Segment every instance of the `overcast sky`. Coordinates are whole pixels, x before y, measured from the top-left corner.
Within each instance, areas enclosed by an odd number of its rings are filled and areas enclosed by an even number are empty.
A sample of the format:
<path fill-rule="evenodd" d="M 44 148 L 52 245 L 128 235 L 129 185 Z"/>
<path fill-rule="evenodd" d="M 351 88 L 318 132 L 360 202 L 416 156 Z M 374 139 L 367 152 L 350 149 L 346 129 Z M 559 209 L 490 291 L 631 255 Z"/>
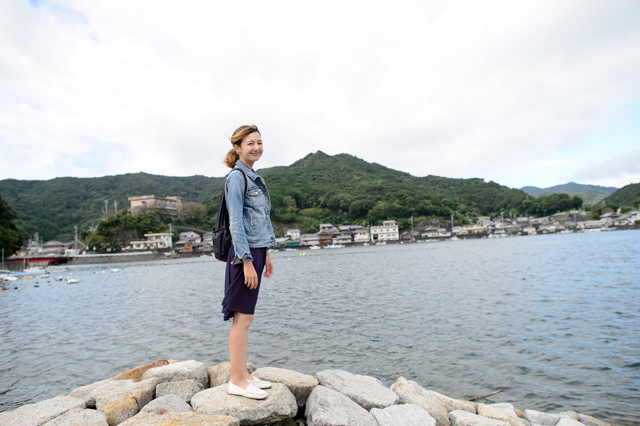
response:
<path fill-rule="evenodd" d="M 346 153 L 418 176 L 479 177 L 513 187 L 531 185 L 544 187 L 572 181 L 620 187 L 640 180 L 640 1 L 370 1 L 181 1 L 12 1 L 0 5 L 0 178 L 45 179 L 62 176 L 90 177 L 143 171 L 154 174 L 224 176 L 228 170 L 220 161 L 231 146 L 227 138 L 240 124 L 255 123 L 262 131 L 265 153 L 256 168 L 290 164 L 311 152 Z"/>

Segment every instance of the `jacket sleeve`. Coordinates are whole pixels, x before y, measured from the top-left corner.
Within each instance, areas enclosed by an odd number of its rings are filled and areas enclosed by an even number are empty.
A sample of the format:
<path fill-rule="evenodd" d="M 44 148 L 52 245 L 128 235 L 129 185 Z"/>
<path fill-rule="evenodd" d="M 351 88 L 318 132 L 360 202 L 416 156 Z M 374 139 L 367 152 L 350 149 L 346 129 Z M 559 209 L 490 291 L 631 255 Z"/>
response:
<path fill-rule="evenodd" d="M 249 261 L 253 260 L 249 247 L 245 231 L 243 220 L 245 181 L 243 174 L 237 171 L 229 174 L 225 186 L 226 203 L 229 214 L 230 231 L 235 251 L 235 257 L 233 264 L 241 263 L 245 260 Z"/>

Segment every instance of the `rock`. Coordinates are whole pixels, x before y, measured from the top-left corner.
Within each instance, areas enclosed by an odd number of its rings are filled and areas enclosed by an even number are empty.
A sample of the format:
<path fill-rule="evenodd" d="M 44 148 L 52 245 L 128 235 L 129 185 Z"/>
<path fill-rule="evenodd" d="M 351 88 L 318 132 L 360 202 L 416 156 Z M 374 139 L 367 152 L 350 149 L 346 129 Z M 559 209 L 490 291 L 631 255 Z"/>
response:
<path fill-rule="evenodd" d="M 377 422 L 379 426 L 404 426 L 408 425 L 417 426 L 435 426 L 437 421 L 425 410 L 421 407 L 415 404 L 404 404 L 402 405 L 393 405 L 383 409 L 372 408 L 370 412 Z"/>
<path fill-rule="evenodd" d="M 271 388 L 264 390 L 269 394 L 264 400 L 257 400 L 227 394 L 228 383 L 201 391 L 193 396 L 191 400 L 192 407 L 199 413 L 225 415 L 238 418 L 242 425 L 261 425 L 292 418 L 296 415 L 298 408 L 295 397 L 284 384 L 273 383 Z"/>
<path fill-rule="evenodd" d="M 307 419 L 308 426 L 378 426 L 375 418 L 366 410 L 349 398 L 341 393 L 320 385 L 314 388 L 307 401 L 305 414 Z"/>
<path fill-rule="evenodd" d="M 515 407 L 514 406 L 514 410 L 517 416 L 522 419 L 525 419 L 525 415 L 524 412 Z"/>
<path fill-rule="evenodd" d="M 579 415 L 577 412 L 573 411 L 568 411 L 564 412 L 558 413 L 558 415 L 570 418 L 576 421 L 579 421 Z"/>
<path fill-rule="evenodd" d="M 141 381 L 144 373 L 149 369 L 169 364 L 169 361 L 165 360 L 161 360 L 142 366 L 136 367 L 132 369 L 128 370 L 117 375 L 109 380 L 128 380 Z"/>
<path fill-rule="evenodd" d="M 78 408 L 66 412 L 66 413 L 44 424 L 44 426 L 108 426 L 107 419 L 104 413 L 91 409 L 84 409 Z"/>
<path fill-rule="evenodd" d="M 168 413 L 185 413 L 194 411 L 190 405 L 185 402 L 182 398 L 176 395 L 167 395 L 155 399 L 140 410 L 140 412 L 147 413 L 161 414 Z"/>
<path fill-rule="evenodd" d="M 431 393 L 413 381 L 408 380 L 401 376 L 390 388 L 399 396 L 400 402 L 405 404 L 410 403 L 417 404 L 427 411 L 436 421 L 437 426 L 450 426 L 449 416 L 446 408 L 442 402 Z"/>
<path fill-rule="evenodd" d="M 175 395 L 180 397 L 184 402 L 189 402 L 194 394 L 204 390 L 203 385 L 193 380 L 184 380 L 182 381 L 177 381 L 161 383 L 156 387 L 156 398 L 158 398 L 167 395 Z"/>
<path fill-rule="evenodd" d="M 273 423 L 272 423 L 268 426 L 299 426 L 299 424 L 296 420 L 292 419 L 287 419 L 285 420 Z M 300 420 L 301 422 L 303 421 L 301 420 Z"/>
<path fill-rule="evenodd" d="M 473 404 L 468 401 L 463 401 L 452 398 L 434 391 L 424 389 L 428 394 L 438 399 L 444 405 L 448 412 L 456 410 L 462 410 L 467 411 L 473 414 L 477 413 L 477 404 Z"/>
<path fill-rule="evenodd" d="M 554 426 L 558 423 L 561 418 L 569 418 L 568 416 L 556 414 L 551 414 L 537 411 L 533 410 L 525 410 L 525 419 L 535 424 L 546 426 Z"/>
<path fill-rule="evenodd" d="M 26 404 L 12 411 L 0 413 L 0 425 L 5 426 L 40 426 L 60 416 L 73 409 L 84 409 L 86 405 L 84 400 L 63 394 L 56 397 L 32 404 Z"/>
<path fill-rule="evenodd" d="M 308 397 L 312 391 L 319 383 L 317 379 L 313 376 L 300 373 L 290 370 L 269 367 L 257 369 L 251 374 L 257 378 L 277 383 L 281 383 L 288 387 L 295 397 L 298 405 L 300 407 L 304 406 Z"/>
<path fill-rule="evenodd" d="M 584 426 L 582 423 L 569 417 L 565 417 L 560 419 L 556 426 Z"/>
<path fill-rule="evenodd" d="M 582 414 L 579 414 L 579 421 L 585 425 L 588 426 L 611 426 L 611 425 L 595 418 L 591 416 Z"/>
<path fill-rule="evenodd" d="M 503 421 L 485 417 L 478 415 L 470 413 L 464 410 L 455 410 L 449 413 L 450 421 L 452 426 L 509 426 L 509 423 Z"/>
<path fill-rule="evenodd" d="M 90 396 L 93 391 L 105 383 L 109 381 L 109 379 L 101 381 L 92 384 L 76 388 L 70 392 L 70 396 L 78 398 L 85 400 L 87 408 L 95 408 L 95 401 Z"/>
<path fill-rule="evenodd" d="M 491 406 L 488 406 L 483 404 L 479 404 L 477 414 L 485 417 L 500 420 L 508 423 L 512 426 L 527 426 L 515 415 L 515 411 L 512 410 L 514 418 Z"/>
<path fill-rule="evenodd" d="M 201 384 L 206 389 L 209 385 L 209 381 L 204 364 L 193 360 L 180 362 L 172 363 L 166 365 L 152 368 L 146 371 L 143 375 L 143 380 L 154 377 L 159 378 L 161 382 L 166 382 L 192 380 Z"/>
<path fill-rule="evenodd" d="M 209 387 L 215 387 L 224 384 L 228 383 L 230 379 L 230 362 L 224 362 L 212 367 L 211 367 L 206 370 L 209 381 Z M 247 370 L 250 375 L 257 370 L 254 364 L 247 362 Z"/>
<path fill-rule="evenodd" d="M 519 420 L 519 416 L 517 415 L 515 407 L 511 404 L 507 403 L 496 403 L 492 404 L 488 404 L 485 406 L 498 410 L 504 414 L 515 420 Z"/>
<path fill-rule="evenodd" d="M 102 406 L 100 410 L 106 415 L 108 424 L 110 426 L 115 426 L 136 415 L 140 410 L 137 399 L 132 396 L 125 396 Z"/>
<path fill-rule="evenodd" d="M 235 418 L 227 416 L 213 415 L 207 415 L 195 413 L 168 413 L 161 415 L 150 413 L 140 413 L 135 416 L 122 423 L 121 426 L 239 426 L 240 422 Z"/>
<path fill-rule="evenodd" d="M 316 376 L 320 384 L 325 387 L 342 393 L 367 410 L 374 408 L 384 408 L 398 403 L 399 397 L 391 390 L 383 386 L 379 380 L 371 376 L 357 375 L 341 370 L 335 370 L 331 369 L 317 373 Z"/>

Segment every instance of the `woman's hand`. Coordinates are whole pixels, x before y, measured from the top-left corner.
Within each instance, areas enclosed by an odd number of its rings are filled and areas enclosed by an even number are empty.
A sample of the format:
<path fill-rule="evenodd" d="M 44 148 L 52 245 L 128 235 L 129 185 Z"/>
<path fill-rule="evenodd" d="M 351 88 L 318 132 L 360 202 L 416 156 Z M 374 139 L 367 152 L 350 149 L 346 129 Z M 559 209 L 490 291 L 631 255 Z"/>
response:
<path fill-rule="evenodd" d="M 263 275 L 265 278 L 269 278 L 273 275 L 273 271 L 274 267 L 270 257 L 268 250 L 267 253 L 265 265 L 265 271 Z"/>
<path fill-rule="evenodd" d="M 251 290 L 255 289 L 258 285 L 258 277 L 255 269 L 253 265 L 252 261 L 244 260 L 244 266 L 243 270 L 245 279 L 245 283 Z"/>

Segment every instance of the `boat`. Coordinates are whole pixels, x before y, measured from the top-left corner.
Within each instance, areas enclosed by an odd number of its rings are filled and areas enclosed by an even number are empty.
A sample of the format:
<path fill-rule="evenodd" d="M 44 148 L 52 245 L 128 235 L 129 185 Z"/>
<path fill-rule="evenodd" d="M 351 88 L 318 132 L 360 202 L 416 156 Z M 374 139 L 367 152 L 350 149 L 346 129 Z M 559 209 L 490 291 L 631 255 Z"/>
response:
<path fill-rule="evenodd" d="M 324 248 L 328 249 L 339 248 L 344 248 L 345 246 L 341 244 L 331 244 L 324 247 Z"/>
<path fill-rule="evenodd" d="M 370 246 L 370 243 L 366 242 L 362 244 L 364 245 L 362 246 Z"/>
<path fill-rule="evenodd" d="M 67 283 L 70 284 L 77 284 L 79 283 L 79 279 L 75 278 L 70 278 L 72 279 L 68 279 Z"/>
<path fill-rule="evenodd" d="M 321 247 L 316 245 L 313 245 L 308 249 L 313 250 L 317 250 L 321 249 Z"/>
<path fill-rule="evenodd" d="M 290 248 L 286 248 L 285 251 L 290 252 L 297 251 L 297 249 Z"/>
<path fill-rule="evenodd" d="M 63 279 L 63 277 L 62 276 L 58 276 L 53 279 L 56 281 L 62 281 Z"/>
<path fill-rule="evenodd" d="M 15 276 L 5 276 L 3 279 L 3 281 L 8 282 L 13 282 L 18 281 L 18 278 Z"/>
<path fill-rule="evenodd" d="M 451 241 L 457 241 L 461 240 L 456 236 L 452 236 L 454 237 L 451 237 Z"/>
<path fill-rule="evenodd" d="M 112 269 L 108 272 L 113 273 L 118 273 L 119 271 L 119 269 L 115 268 Z"/>
<path fill-rule="evenodd" d="M 387 241 L 381 241 L 383 242 L 377 242 L 376 245 L 379 246 L 388 244 L 385 242 Z"/>

